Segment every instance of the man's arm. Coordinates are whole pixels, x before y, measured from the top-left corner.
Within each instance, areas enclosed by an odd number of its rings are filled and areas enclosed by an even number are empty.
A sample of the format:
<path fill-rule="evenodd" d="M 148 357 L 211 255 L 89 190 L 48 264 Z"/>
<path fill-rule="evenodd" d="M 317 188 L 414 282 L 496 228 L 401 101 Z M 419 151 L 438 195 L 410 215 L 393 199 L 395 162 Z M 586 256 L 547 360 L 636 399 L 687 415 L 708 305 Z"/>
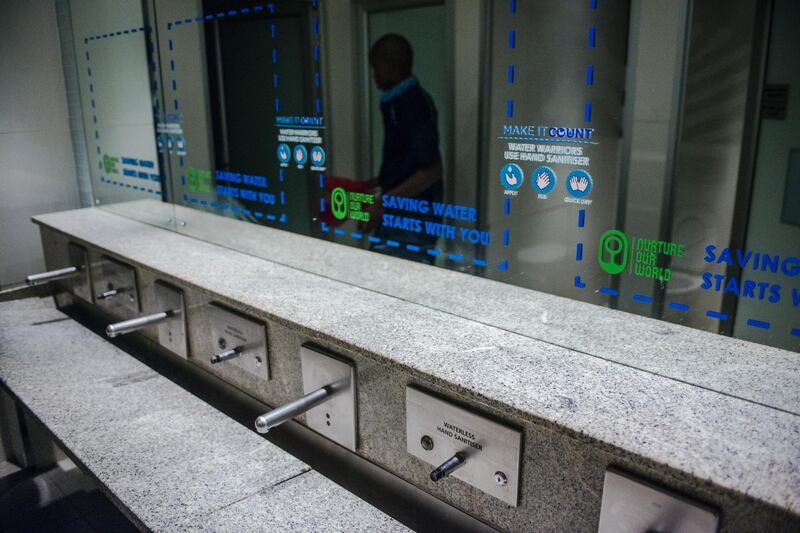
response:
<path fill-rule="evenodd" d="M 430 188 L 433 185 L 442 177 L 442 160 L 438 160 L 431 165 L 419 169 L 405 180 L 389 191 L 383 191 L 383 195 L 399 196 L 406 197 L 414 197 Z"/>

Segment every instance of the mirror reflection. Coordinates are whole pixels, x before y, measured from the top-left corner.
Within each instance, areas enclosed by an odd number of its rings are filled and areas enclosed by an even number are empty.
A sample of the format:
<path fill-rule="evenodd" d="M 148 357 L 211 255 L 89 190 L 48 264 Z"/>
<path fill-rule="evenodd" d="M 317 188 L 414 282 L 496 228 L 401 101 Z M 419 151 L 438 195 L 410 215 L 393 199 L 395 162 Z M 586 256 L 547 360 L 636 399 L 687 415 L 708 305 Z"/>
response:
<path fill-rule="evenodd" d="M 141 201 L 208 213 L 332 241 L 346 245 L 792 350 L 800 350 L 800 232 L 795 211 L 799 204 L 797 92 L 783 90 L 800 75 L 797 63 L 788 59 L 800 43 L 784 21 L 797 16 L 797 5 L 778 0 L 768 21 L 762 6 L 743 0 L 672 4 L 586 1 L 444 0 L 285 0 L 272 3 L 151 0 L 114 13 L 120 28 L 150 30 L 86 41 L 92 71 L 81 75 L 84 127 L 93 161 L 95 199 L 143 219 L 164 220 L 163 208 L 141 209 Z M 113 14 L 95 2 L 73 0 L 74 31 L 90 38 L 99 13 Z M 192 223 L 177 230 L 237 248 L 237 236 L 206 223 Z M 363 286 L 372 274 L 349 272 L 343 281 Z M 309 264 L 307 270 L 328 275 L 325 264 Z"/>

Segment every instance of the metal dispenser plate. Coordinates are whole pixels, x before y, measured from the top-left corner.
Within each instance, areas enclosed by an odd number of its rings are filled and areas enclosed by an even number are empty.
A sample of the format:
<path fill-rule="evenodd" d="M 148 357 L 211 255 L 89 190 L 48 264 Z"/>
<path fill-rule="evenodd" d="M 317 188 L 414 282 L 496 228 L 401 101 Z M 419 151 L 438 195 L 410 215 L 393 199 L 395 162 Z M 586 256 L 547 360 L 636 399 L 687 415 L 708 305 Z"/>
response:
<path fill-rule="evenodd" d="M 158 341 L 160 345 L 184 358 L 188 358 L 188 353 L 186 329 L 186 317 L 183 292 L 179 289 L 161 281 L 157 281 L 154 285 L 155 298 L 157 308 L 153 311 L 164 311 L 179 310 L 179 315 L 173 319 L 162 322 L 157 325 Z"/>
<path fill-rule="evenodd" d="M 89 260 L 87 251 L 84 247 L 74 243 L 68 243 L 68 255 L 69 265 L 80 268 L 80 275 L 71 279 L 72 291 L 74 295 L 92 304 L 93 299 Z"/>
<path fill-rule="evenodd" d="M 639 533 L 647 531 L 693 533 L 716 533 L 718 528 L 719 514 L 713 509 L 618 471 L 608 470 L 605 477 L 598 533 Z"/>
<path fill-rule="evenodd" d="M 209 306 L 209 319 L 211 327 L 211 337 L 212 345 L 208 355 L 237 347 L 243 347 L 242 351 L 238 357 L 226 361 L 220 365 L 234 365 L 260 379 L 268 380 L 270 376 L 268 358 L 266 329 L 263 323 L 228 309 L 212 302 Z"/>
<path fill-rule="evenodd" d="M 114 311 L 125 316 L 137 315 L 140 310 L 140 302 L 135 271 L 132 267 L 104 255 L 98 267 L 99 274 L 94 277 L 94 296 L 97 304 L 109 310 Z M 112 289 L 122 289 L 122 293 L 107 299 L 97 299 L 99 294 Z"/>
<path fill-rule="evenodd" d="M 461 480 L 515 507 L 518 503 L 521 441 L 521 432 L 409 386 L 406 390 L 407 435 L 407 452 L 435 468 L 459 452 L 466 456 L 466 462 L 450 475 Z M 447 483 L 445 479 L 438 483 Z"/>
<path fill-rule="evenodd" d="M 346 448 L 355 451 L 357 443 L 356 393 L 355 369 L 352 363 L 333 355 L 319 351 L 319 349 L 306 346 L 301 346 L 301 359 L 304 395 L 335 382 L 338 386 L 331 399 L 306 412 L 306 422 L 308 427 Z"/>

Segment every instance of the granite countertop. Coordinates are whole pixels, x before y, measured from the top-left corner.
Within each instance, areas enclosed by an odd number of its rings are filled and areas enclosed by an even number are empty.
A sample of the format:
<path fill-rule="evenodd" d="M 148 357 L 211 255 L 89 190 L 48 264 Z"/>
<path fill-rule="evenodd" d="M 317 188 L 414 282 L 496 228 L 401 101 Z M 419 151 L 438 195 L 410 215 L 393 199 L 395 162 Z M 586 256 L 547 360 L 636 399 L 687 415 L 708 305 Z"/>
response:
<path fill-rule="evenodd" d="M 668 377 L 588 354 L 556 342 L 548 342 L 289 267 L 140 223 L 95 208 L 40 216 L 35 221 L 159 273 L 165 280 L 188 286 L 315 337 L 397 367 L 485 405 L 587 437 L 668 466 L 795 513 L 800 513 L 800 417 L 787 409 L 779 409 L 744 399 L 750 383 L 754 390 L 765 391 L 764 382 L 782 391 L 774 397 L 791 407 L 797 404 L 797 368 L 790 352 L 734 341 L 728 347 L 736 357 L 750 348 L 769 352 L 770 365 L 747 366 L 728 372 L 742 394 L 723 393 L 687 383 L 688 379 Z M 707 333 L 693 339 L 691 330 L 590 306 L 593 324 L 581 342 L 590 343 L 593 336 L 622 329 L 623 322 L 645 325 L 644 342 L 633 342 L 632 349 L 644 352 L 680 349 L 696 357 L 692 377 L 718 370 L 701 362 L 709 350 L 716 350 Z M 437 269 L 413 270 L 421 266 L 402 262 L 416 274 L 415 286 L 424 286 Z M 474 280 L 460 275 L 456 291 L 451 284 L 448 291 L 466 293 Z M 277 232 L 284 241 L 301 238 L 261 227 L 262 239 Z M 486 302 L 491 291 L 485 287 L 474 295 L 476 302 Z M 773 361 L 784 375 L 769 383 Z M 680 335 L 662 336 L 657 328 L 675 329 Z M 295 243 L 298 256 L 305 249 Z"/>
<path fill-rule="evenodd" d="M 403 260 L 363 250 L 222 217 L 176 205 L 173 217 L 188 221 L 181 232 L 235 248 L 287 266 L 392 296 L 560 346 L 598 358 L 612 361 L 744 399 L 800 414 L 800 354 L 728 337 L 491 280 Z M 149 200 L 131 203 L 142 213 L 163 213 L 165 204 Z M 122 209 L 128 204 L 121 204 L 114 209 Z"/>
<path fill-rule="evenodd" d="M 405 527 L 316 472 L 297 459 L 231 419 L 55 309 L 51 299 L 30 298 L 0 304 L 0 380 L 52 433 L 56 439 L 105 489 L 111 497 L 134 522 L 149 530 L 187 530 L 286 531 L 307 529 L 345 531 L 408 531 Z M 298 489 L 314 497 L 312 501 L 297 498 Z"/>

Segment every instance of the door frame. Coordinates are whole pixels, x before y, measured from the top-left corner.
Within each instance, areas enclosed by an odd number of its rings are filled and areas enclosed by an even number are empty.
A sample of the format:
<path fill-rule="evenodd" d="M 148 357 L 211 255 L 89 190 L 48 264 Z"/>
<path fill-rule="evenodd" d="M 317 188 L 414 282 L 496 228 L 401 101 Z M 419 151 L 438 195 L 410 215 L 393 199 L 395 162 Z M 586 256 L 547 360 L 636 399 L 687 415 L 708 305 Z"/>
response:
<path fill-rule="evenodd" d="M 368 61 L 370 45 L 368 31 L 370 14 L 382 12 L 442 5 L 445 10 L 445 30 L 447 35 L 453 35 L 453 18 L 449 0 L 354 0 L 354 6 L 357 10 L 357 22 L 356 26 L 358 55 L 357 84 L 357 93 L 360 104 L 358 135 L 360 147 L 361 175 L 372 177 L 373 160 L 371 147 L 372 141 L 372 114 L 376 111 L 372 108 L 370 99 L 371 79 Z M 446 94 L 453 94 L 454 75 L 452 61 L 445 61 L 444 84 Z M 452 103 L 449 99 L 441 104 L 446 107 L 449 119 L 444 126 L 452 143 L 453 125 L 452 121 L 453 109 Z M 444 169 L 452 168 L 451 155 L 452 150 L 447 150 L 443 157 Z M 453 58 L 452 40 L 448 40 L 444 56 Z"/>

